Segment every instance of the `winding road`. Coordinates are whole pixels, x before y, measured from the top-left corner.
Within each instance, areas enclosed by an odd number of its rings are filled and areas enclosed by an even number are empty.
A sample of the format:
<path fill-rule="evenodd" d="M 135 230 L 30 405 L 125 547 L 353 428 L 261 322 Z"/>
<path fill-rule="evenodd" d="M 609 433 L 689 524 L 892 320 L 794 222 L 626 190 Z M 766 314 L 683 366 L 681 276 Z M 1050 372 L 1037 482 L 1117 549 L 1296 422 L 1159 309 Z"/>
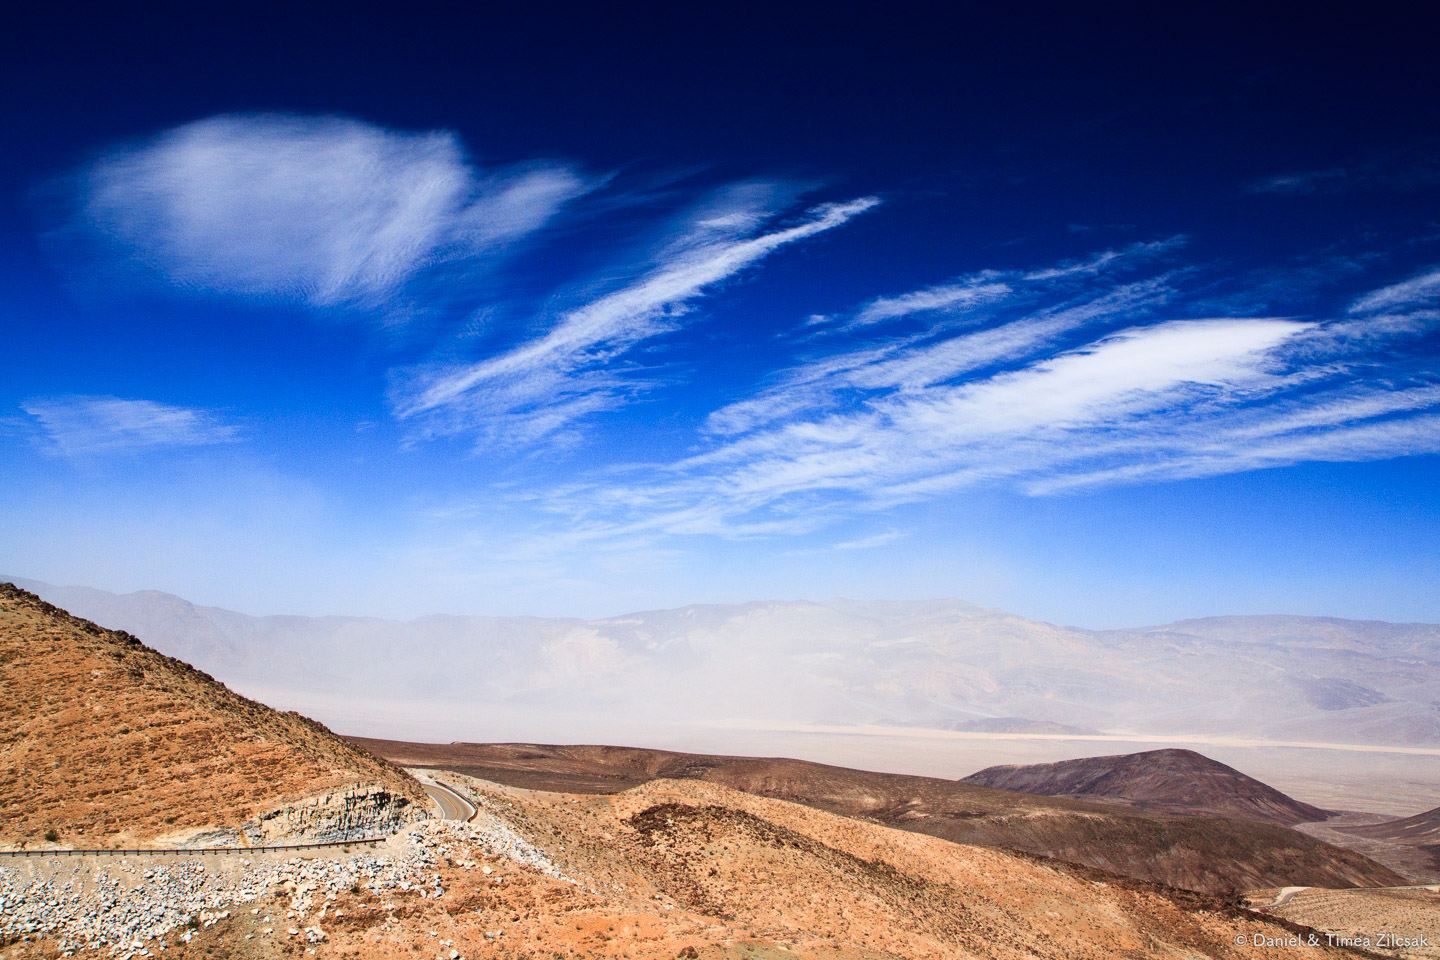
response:
<path fill-rule="evenodd" d="M 434 781 L 426 780 L 421 782 L 426 791 L 440 808 L 442 819 L 468 821 L 476 816 L 478 809 L 475 805 L 455 791 Z"/>

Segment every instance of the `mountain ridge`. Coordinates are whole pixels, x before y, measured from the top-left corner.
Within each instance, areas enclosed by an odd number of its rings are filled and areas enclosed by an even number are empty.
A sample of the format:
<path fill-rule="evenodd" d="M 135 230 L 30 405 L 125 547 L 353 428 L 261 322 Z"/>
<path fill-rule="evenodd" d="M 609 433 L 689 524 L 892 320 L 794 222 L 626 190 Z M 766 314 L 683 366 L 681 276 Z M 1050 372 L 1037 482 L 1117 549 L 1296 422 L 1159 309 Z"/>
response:
<path fill-rule="evenodd" d="M 278 834 L 314 834 L 313 828 L 342 832 L 363 820 L 404 820 L 428 803 L 422 788 L 412 777 L 380 758 L 356 749 L 319 723 L 298 714 L 280 712 L 236 694 L 199 669 L 151 649 L 129 633 L 106 630 L 8 583 L 0 583 L 0 765 L 7 773 L 0 781 L 0 843 L 110 846 L 141 841 L 238 845 L 268 842 Z"/>
<path fill-rule="evenodd" d="M 373 618 L 255 617 L 147 594 L 115 595 L 87 588 L 58 588 L 31 582 L 38 592 L 68 602 L 101 623 L 142 633 L 160 648 L 265 698 L 355 729 L 354 717 L 335 710 L 358 693 L 396 704 L 383 736 L 415 736 L 424 710 L 470 724 L 458 734 L 528 729 L 559 734 L 577 722 L 606 739 L 634 740 L 636 729 L 667 725 L 669 691 L 686 690 L 691 721 L 721 727 L 740 719 L 750 723 L 916 727 L 941 730 L 1042 729 L 1182 736 L 1440 747 L 1440 626 L 1280 616 L 1210 618 L 1133 631 L 1091 631 L 1028 620 L 1013 614 L 951 601 L 708 604 L 587 621 L 572 618 L 429 616 L 402 622 Z M 441 677 L 425 670 L 416 650 L 450 665 Z M 628 729 L 604 725 L 612 715 L 634 720 Z"/>
<path fill-rule="evenodd" d="M 699 781 L 954 842 L 1047 857 L 1144 881 L 1215 894 L 1295 883 L 1332 887 L 1402 883 L 1405 878 L 1361 855 L 1272 824 L 1188 817 L 1096 802 L 1034 796 L 951 780 L 867 771 L 787 758 L 722 756 L 591 744 L 475 743 L 429 744 L 349 738 L 369 751 L 406 766 L 442 769 L 513 787 L 551 792 L 611 795 L 657 780 Z"/>

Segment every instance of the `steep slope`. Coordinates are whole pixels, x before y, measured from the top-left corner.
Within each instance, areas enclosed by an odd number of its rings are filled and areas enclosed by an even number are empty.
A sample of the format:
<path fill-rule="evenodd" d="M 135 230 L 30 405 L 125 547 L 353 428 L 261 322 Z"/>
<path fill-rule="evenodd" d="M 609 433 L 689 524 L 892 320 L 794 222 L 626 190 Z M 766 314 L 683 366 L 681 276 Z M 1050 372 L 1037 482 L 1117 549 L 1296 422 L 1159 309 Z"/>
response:
<path fill-rule="evenodd" d="M 494 782 L 532 789 L 609 795 L 656 779 L 699 780 L 961 843 L 1023 851 L 1146 881 L 1215 894 L 1294 884 L 1335 887 L 1396 884 L 1404 878 L 1364 857 L 1272 824 L 1178 816 L 1107 804 L 1034 796 L 942 779 L 869 772 L 789 759 L 724 757 L 619 747 L 518 744 L 421 744 L 355 739 L 371 751 L 405 765 L 446 769 Z"/>
<path fill-rule="evenodd" d="M 9 584 L 0 584 L 0 843 L 92 847 L 209 834 L 209 842 L 241 843 L 316 829 L 342 830 L 363 820 L 399 821 L 425 806 L 425 793 L 410 775 L 336 737 L 320 725 L 297 714 L 283 714 L 239 696 L 188 665 L 158 653 L 128 634 L 103 630 Z"/>
<path fill-rule="evenodd" d="M 1299 801 L 1231 767 L 1190 750 L 1164 749 L 1123 755 L 1095 757 L 1043 764 L 994 766 L 965 777 L 962 782 L 1037 795 L 1058 796 L 1123 803 L 1145 809 L 1196 816 L 1214 816 L 1292 826 L 1299 823 L 1325 820 L 1329 812 Z"/>
<path fill-rule="evenodd" d="M 1440 808 L 1436 808 L 1411 817 L 1369 825 L 1341 826 L 1336 829 L 1355 836 L 1412 849 L 1417 860 L 1429 867 L 1430 875 L 1440 875 Z"/>
<path fill-rule="evenodd" d="M 1440 807 L 1410 817 L 1367 826 L 1357 826 L 1345 828 L 1350 832 L 1360 835 L 1399 841 L 1418 846 L 1440 846 Z"/>
<path fill-rule="evenodd" d="M 1440 747 L 1440 626 L 1289 617 L 1234 617 L 1131 630 L 1095 631 L 1044 623 L 952 600 L 908 603 L 770 602 L 692 606 L 596 620 L 526 617 L 429 616 L 407 621 L 354 617 L 252 617 L 151 592 L 123 595 L 34 583 L 32 589 L 113 628 L 135 631 L 162 650 L 223 678 L 237 689 L 369 736 L 419 737 L 442 719 L 462 738 L 564 738 L 583 728 L 588 737 L 621 743 L 671 727 L 675 691 L 683 689 L 688 722 L 723 730 L 740 718 L 751 726 L 876 725 L 962 731 L 1108 732 Z M 440 677 L 429 666 L 437 660 L 448 664 Z M 365 697 L 365 711 L 354 710 L 356 695 Z"/>

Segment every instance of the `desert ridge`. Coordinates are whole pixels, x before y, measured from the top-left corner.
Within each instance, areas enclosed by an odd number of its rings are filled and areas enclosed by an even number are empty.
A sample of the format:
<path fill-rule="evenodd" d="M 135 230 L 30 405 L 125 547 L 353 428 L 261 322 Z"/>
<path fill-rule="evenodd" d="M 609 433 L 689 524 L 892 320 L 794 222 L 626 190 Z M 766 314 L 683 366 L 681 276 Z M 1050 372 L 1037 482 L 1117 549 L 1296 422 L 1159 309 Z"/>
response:
<path fill-rule="evenodd" d="M 403 770 L 345 742 L 318 723 L 295 713 L 283 713 L 238 695 L 191 666 L 156 652 L 129 634 L 102 629 L 9 584 L 0 584 L 0 712 L 6 737 L 0 747 L 0 845 L 11 847 L 253 846 L 267 843 L 348 839 L 389 831 L 425 813 L 430 803 L 421 785 Z"/>
<path fill-rule="evenodd" d="M 860 770 L 787 758 L 733 757 L 600 745 L 496 744 L 425 744 L 353 738 L 354 743 L 405 766 L 444 769 L 522 788 L 608 794 L 658 778 L 702 781 L 959 843 L 1007 850 L 1068 862 L 1120 876 L 1215 895 L 1299 883 L 1322 887 L 1386 886 L 1408 882 L 1404 876 L 1366 856 L 1273 823 L 1229 819 L 1221 815 L 1186 816 L 1111 802 L 1043 796 L 952 780 Z"/>

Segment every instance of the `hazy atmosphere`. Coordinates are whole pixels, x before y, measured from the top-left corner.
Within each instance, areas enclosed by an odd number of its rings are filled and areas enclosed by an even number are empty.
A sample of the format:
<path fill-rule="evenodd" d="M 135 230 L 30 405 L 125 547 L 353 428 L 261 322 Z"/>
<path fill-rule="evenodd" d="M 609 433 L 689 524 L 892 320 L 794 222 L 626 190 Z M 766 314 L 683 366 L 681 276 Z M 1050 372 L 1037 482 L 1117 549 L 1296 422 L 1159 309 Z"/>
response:
<path fill-rule="evenodd" d="M 164 592 L 253 614 L 608 616 L 706 601 L 955 598 L 1055 623 L 1125 628 L 1212 614 L 1289 614 L 1440 621 L 1440 226 L 1430 57 L 1405 53 L 1428 33 L 1354 16 L 1347 24 L 1192 15 L 1125 25 L 1038 9 L 1024 24 L 983 13 L 959 23 L 845 22 L 773 13 L 757 31 L 742 18 L 670 12 L 633 31 L 588 10 L 564 18 L 497 11 L 462 31 L 379 13 L 364 25 L 301 18 L 280 31 L 187 6 L 153 29 L 112 8 L 64 24 L 64 58 L 30 40 L 60 35 L 52 22 L 9 33 L 7 113 L 25 134 L 0 156 L 0 278 L 7 363 L 0 387 L 0 571 L 55 584 Z M 208 51 L 190 40 L 214 32 L 236 41 Z"/>

